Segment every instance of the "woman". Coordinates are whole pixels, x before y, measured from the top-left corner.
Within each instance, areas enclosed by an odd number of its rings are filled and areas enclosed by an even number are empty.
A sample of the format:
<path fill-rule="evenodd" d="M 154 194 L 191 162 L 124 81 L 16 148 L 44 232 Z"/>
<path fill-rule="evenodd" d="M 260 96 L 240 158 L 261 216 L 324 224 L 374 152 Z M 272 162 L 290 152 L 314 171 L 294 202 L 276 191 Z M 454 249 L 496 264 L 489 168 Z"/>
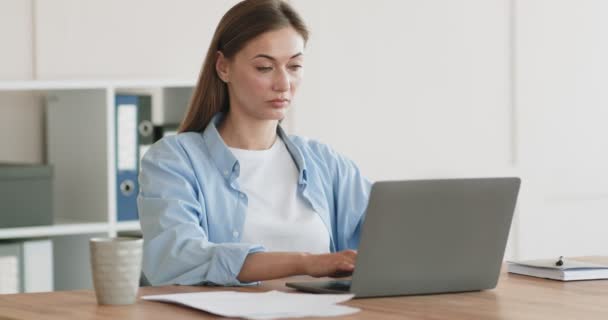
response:
<path fill-rule="evenodd" d="M 308 32 L 301 18 L 287 3 L 277 0 L 247 0 L 236 5 L 225 14 L 218 26 L 206 57 L 189 109 L 180 129 L 180 134 L 162 139 L 147 152 L 142 161 L 138 207 L 144 239 L 143 273 L 151 284 L 186 284 L 245 285 L 259 281 L 301 274 L 317 277 L 345 275 L 353 271 L 364 213 L 368 200 L 371 183 L 361 176 L 355 164 L 318 142 L 295 136 L 287 136 L 279 125 L 284 117 L 302 79 L 303 54 Z"/>

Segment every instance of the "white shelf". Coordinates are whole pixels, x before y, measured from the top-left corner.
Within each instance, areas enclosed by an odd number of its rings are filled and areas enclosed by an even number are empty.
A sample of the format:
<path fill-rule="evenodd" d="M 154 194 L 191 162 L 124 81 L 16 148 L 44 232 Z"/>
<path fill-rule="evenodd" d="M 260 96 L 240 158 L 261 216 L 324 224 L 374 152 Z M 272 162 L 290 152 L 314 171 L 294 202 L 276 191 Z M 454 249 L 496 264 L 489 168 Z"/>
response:
<path fill-rule="evenodd" d="M 103 233 L 107 233 L 109 228 L 109 223 L 84 223 L 60 223 L 52 225 L 42 226 L 23 227 L 11 228 L 0 228 L 0 239 L 9 239 L 30 238 L 45 237 L 58 236 L 82 234 Z"/>
<path fill-rule="evenodd" d="M 115 236 L 117 232 L 141 231 L 138 221 L 117 222 L 116 195 L 116 159 L 115 96 L 116 92 L 142 91 L 155 96 L 158 108 L 157 112 L 162 111 L 164 121 L 171 123 L 176 119 L 181 119 L 185 111 L 176 106 L 186 107 L 196 81 L 192 79 L 139 79 L 87 79 L 65 80 L 28 80 L 0 81 L 0 94 L 24 93 L 44 97 L 38 101 L 48 107 L 45 118 L 46 122 L 46 137 L 47 161 L 53 165 L 54 174 L 53 181 L 53 209 L 55 220 L 54 225 L 11 228 L 0 228 L 0 239 L 13 239 L 99 233 Z M 165 105 L 172 105 L 165 111 Z M 74 135 L 75 131 L 83 134 Z"/>
<path fill-rule="evenodd" d="M 116 184 L 116 115 L 115 96 L 117 92 L 152 95 L 155 102 L 158 123 L 171 123 L 180 121 L 185 112 L 196 81 L 191 79 L 78 79 L 74 80 L 40 80 L 0 81 L 0 96 L 3 104 L 44 107 L 45 113 L 46 161 L 53 165 L 53 225 L 10 228 L 0 228 L 0 240 L 16 240 L 36 238 L 52 238 L 53 246 L 55 287 L 62 290 L 92 288 L 87 237 L 98 235 L 113 237 L 118 235 L 131 236 L 141 235 L 140 221 L 117 221 Z"/>
<path fill-rule="evenodd" d="M 117 232 L 124 231 L 140 231 L 141 229 L 139 221 L 126 221 L 124 222 L 117 222 L 116 226 L 116 230 Z"/>
<path fill-rule="evenodd" d="M 164 80 L 148 79 L 144 79 L 138 80 L 51 80 L 47 81 L 43 80 L 0 81 L 0 91 L 34 91 L 57 90 L 80 89 L 93 89 L 116 88 L 141 88 L 162 87 L 166 88 L 177 87 L 193 87 L 197 82 L 193 80 L 177 79 Z"/>

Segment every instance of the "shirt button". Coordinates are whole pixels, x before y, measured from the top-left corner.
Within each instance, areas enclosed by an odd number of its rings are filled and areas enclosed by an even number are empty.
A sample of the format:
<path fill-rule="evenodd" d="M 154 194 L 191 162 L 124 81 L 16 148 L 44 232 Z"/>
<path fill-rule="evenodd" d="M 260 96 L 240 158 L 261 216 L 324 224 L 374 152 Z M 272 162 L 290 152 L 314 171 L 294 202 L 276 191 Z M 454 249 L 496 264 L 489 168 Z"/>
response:
<path fill-rule="evenodd" d="M 245 198 L 245 194 L 244 193 L 240 193 L 240 196 L 241 198 Z"/>
<path fill-rule="evenodd" d="M 224 176 L 228 176 L 229 172 L 226 170 L 222 173 L 224 173 Z"/>
<path fill-rule="evenodd" d="M 238 238 L 239 234 L 239 232 L 237 231 L 233 231 L 233 236 L 234 238 Z"/>

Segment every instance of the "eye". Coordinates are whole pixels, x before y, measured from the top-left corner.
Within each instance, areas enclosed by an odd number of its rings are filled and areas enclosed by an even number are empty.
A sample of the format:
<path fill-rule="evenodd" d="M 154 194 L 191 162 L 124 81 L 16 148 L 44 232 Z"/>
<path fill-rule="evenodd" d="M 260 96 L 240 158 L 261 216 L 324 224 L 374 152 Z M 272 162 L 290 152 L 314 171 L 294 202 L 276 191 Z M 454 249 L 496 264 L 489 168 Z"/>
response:
<path fill-rule="evenodd" d="M 292 65 L 290 66 L 289 67 L 289 68 L 295 71 L 299 70 L 300 69 L 304 67 L 301 65 Z"/>
<path fill-rule="evenodd" d="M 272 70 L 272 67 L 256 67 L 257 70 L 261 72 L 267 72 Z"/>

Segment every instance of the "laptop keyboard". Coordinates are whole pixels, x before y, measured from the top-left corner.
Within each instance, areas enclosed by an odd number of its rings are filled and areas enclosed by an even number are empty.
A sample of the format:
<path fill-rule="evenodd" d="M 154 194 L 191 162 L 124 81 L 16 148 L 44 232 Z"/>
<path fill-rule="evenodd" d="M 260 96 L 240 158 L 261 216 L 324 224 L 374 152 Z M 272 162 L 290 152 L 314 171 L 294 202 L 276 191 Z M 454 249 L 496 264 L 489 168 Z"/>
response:
<path fill-rule="evenodd" d="M 334 280 L 336 281 L 331 281 L 327 283 L 324 287 L 326 289 L 341 291 L 345 291 L 346 292 L 350 290 L 351 284 L 351 280 Z"/>

